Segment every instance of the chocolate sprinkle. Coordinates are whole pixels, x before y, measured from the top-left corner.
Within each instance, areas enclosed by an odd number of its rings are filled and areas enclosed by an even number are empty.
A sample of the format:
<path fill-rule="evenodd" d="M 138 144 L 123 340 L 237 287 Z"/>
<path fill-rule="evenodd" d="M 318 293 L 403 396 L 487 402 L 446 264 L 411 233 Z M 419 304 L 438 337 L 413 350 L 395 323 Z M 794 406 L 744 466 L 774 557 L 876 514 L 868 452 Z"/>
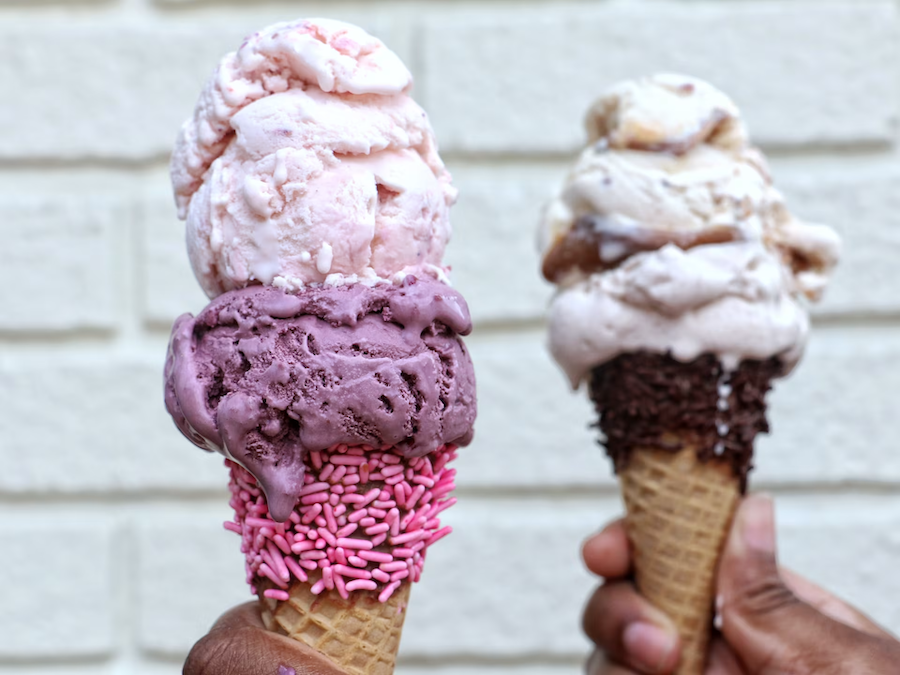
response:
<path fill-rule="evenodd" d="M 590 383 L 590 393 L 599 415 L 597 426 L 606 438 L 600 441 L 613 461 L 617 472 L 626 467 L 635 448 L 650 448 L 677 451 L 682 449 L 683 443 L 669 440 L 674 437 L 682 438 L 697 448 L 700 461 L 720 459 L 730 463 L 736 476 L 740 478 L 742 491 L 746 490 L 747 476 L 752 467 L 753 442 L 757 434 L 768 432 L 765 397 L 771 386 L 771 380 L 783 374 L 783 364 L 776 358 L 760 361 L 743 361 L 735 372 L 727 373 L 716 356 L 707 353 L 688 363 L 679 362 L 669 355 L 640 352 L 620 356 L 594 369 Z"/>

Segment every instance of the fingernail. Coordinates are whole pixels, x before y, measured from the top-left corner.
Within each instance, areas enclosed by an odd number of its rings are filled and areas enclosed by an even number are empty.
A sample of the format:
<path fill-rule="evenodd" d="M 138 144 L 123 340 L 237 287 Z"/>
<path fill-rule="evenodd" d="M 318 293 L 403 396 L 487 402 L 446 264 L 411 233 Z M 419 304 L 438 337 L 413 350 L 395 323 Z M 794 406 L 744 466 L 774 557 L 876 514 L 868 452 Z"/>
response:
<path fill-rule="evenodd" d="M 654 625 L 648 623 L 638 622 L 627 626 L 623 634 L 623 644 L 630 657 L 637 665 L 650 672 L 658 672 L 667 664 L 676 645 L 677 637 Z"/>
<path fill-rule="evenodd" d="M 749 496 L 741 506 L 740 517 L 741 537 L 745 546 L 752 550 L 768 553 L 774 553 L 776 544 L 774 521 L 774 503 L 771 497 L 763 494 Z"/>

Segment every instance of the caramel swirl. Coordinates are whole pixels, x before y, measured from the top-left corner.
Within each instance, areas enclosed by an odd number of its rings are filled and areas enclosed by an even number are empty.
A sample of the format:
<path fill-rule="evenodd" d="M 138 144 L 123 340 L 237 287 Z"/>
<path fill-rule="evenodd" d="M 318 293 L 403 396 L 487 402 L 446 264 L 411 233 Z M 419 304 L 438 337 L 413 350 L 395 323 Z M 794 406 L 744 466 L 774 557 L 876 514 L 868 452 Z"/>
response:
<path fill-rule="evenodd" d="M 552 246 L 544 258 L 542 269 L 544 277 L 552 283 L 559 283 L 570 270 L 578 269 L 587 274 L 605 271 L 616 267 L 635 254 L 657 250 L 668 244 L 673 244 L 684 250 L 703 245 L 730 243 L 742 238 L 737 228 L 726 226 L 715 226 L 693 231 L 667 231 L 621 223 L 610 216 L 595 214 L 580 217 L 566 234 Z"/>

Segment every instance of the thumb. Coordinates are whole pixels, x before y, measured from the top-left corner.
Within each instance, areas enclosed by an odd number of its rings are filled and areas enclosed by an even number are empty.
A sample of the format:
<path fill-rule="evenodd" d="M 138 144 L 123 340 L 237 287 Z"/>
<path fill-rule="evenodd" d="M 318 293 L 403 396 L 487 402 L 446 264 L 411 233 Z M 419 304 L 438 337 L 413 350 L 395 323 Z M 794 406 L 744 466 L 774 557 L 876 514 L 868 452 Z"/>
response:
<path fill-rule="evenodd" d="M 856 630 L 832 620 L 797 598 L 782 580 L 777 566 L 774 506 L 770 497 L 758 495 L 746 498 L 739 507 L 720 564 L 718 576 L 718 601 L 724 638 L 750 673 L 820 672 L 846 658 L 849 650 L 860 647 L 867 638 Z"/>

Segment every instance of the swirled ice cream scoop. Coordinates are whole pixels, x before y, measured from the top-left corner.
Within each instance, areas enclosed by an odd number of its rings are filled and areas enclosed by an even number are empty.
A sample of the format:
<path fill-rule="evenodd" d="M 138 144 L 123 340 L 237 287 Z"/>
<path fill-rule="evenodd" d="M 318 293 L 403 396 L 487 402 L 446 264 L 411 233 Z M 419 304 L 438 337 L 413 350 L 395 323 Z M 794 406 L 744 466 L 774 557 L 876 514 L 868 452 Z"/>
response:
<path fill-rule="evenodd" d="M 735 367 L 742 359 L 778 357 L 789 370 L 803 352 L 809 321 L 800 297 L 819 298 L 839 257 L 840 238 L 828 227 L 801 222 L 787 210 L 782 195 L 775 189 L 763 155 L 751 144 L 737 108 L 729 98 L 705 82 L 679 75 L 660 75 L 612 87 L 589 111 L 586 122 L 590 141 L 558 196 L 546 209 L 540 233 L 544 276 L 561 287 L 551 307 L 550 349 L 576 387 L 590 370 L 624 352 L 647 350 L 689 360 L 710 352 Z"/>
<path fill-rule="evenodd" d="M 194 115 L 183 126 L 172 157 L 171 171 L 180 217 L 187 219 L 187 247 L 196 276 L 210 297 L 255 283 L 297 289 L 309 283 L 389 279 L 405 274 L 442 276 L 441 259 L 450 234 L 449 209 L 457 195 L 437 152 L 435 139 L 426 114 L 408 95 L 412 79 L 404 64 L 382 42 L 354 26 L 333 20 L 315 19 L 274 25 L 250 37 L 238 50 L 224 57 L 200 96 Z"/>

